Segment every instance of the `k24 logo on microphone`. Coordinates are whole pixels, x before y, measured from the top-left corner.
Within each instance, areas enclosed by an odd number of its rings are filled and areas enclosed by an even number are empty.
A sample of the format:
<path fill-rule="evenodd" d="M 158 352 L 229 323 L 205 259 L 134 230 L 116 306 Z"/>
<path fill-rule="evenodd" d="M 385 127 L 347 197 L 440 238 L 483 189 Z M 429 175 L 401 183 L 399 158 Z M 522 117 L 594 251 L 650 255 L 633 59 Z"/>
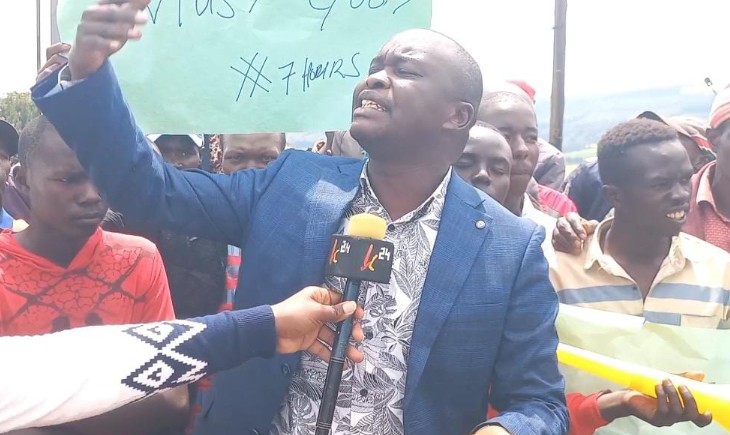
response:
<path fill-rule="evenodd" d="M 383 283 L 389 282 L 392 267 L 394 247 L 392 243 L 387 241 L 341 235 L 334 235 L 332 242 L 332 246 L 328 260 L 326 274 L 332 276 L 338 276 L 353 279 Z"/>
<path fill-rule="evenodd" d="M 379 252 L 375 253 L 374 247 L 375 248 L 374 244 L 370 244 L 367 252 L 366 253 L 361 267 L 361 271 L 369 270 L 373 272 L 375 271 L 375 265 L 378 260 L 391 262 L 391 250 L 386 247 L 381 247 Z"/>

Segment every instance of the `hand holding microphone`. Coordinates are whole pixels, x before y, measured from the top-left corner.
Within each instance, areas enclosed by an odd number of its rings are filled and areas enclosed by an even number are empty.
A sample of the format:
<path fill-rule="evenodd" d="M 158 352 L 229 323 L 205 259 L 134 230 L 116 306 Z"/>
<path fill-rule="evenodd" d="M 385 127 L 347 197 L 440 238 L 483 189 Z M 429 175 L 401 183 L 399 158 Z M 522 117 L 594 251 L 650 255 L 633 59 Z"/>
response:
<path fill-rule="evenodd" d="M 331 355 L 330 349 L 322 343 L 333 344 L 335 337 L 335 332 L 325 325 L 329 322 L 337 322 L 352 316 L 362 318 L 362 309 L 357 307 L 356 302 L 352 301 L 342 302 L 342 295 L 320 287 L 308 287 L 284 301 L 271 307 L 274 315 L 277 335 L 277 353 L 290 353 L 305 350 L 317 355 L 328 362 Z M 355 362 L 360 362 L 364 359 L 364 355 L 352 346 L 347 349 L 346 357 Z M 352 338 L 356 341 L 362 341 L 364 336 L 361 326 L 357 323 L 352 332 Z"/>
<path fill-rule="evenodd" d="M 394 249 L 393 243 L 384 241 L 387 223 L 382 219 L 371 214 L 360 214 L 351 217 L 344 235 L 334 235 L 326 272 L 327 276 L 336 276 L 346 278 L 346 284 L 344 289 L 344 301 L 357 301 L 362 281 L 389 283 L 391 274 Z M 353 319 L 349 317 L 338 324 L 336 335 L 329 364 L 317 421 L 315 435 L 326 435 L 330 433 L 345 361 L 346 350 L 353 327 Z"/>

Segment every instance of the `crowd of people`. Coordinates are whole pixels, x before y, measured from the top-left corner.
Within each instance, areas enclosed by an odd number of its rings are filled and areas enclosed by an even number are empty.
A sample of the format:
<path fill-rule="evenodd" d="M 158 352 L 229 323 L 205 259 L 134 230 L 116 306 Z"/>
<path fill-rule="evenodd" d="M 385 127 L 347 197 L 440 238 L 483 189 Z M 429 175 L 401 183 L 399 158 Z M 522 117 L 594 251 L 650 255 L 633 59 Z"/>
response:
<path fill-rule="evenodd" d="M 666 380 L 656 386 L 656 398 L 631 390 L 602 390 L 589 395 L 567 391 L 556 359 L 558 303 L 643 317 L 650 322 L 693 328 L 728 329 L 730 321 L 730 87 L 718 93 L 706 120 L 645 112 L 608 130 L 597 143 L 597 154 L 567 176 L 562 152 L 538 137 L 534 88 L 518 79 L 484 91 L 480 67 L 466 50 L 447 36 L 428 30 L 412 30 L 393 36 L 372 61 L 368 74 L 354 89 L 352 123 L 348 130 L 329 132 L 308 150 L 288 150 L 286 133 L 196 135 L 142 134 L 107 59 L 131 39 L 141 38 L 145 1 L 101 1 L 84 12 L 75 43 L 52 46 L 31 95 L 43 114 L 18 133 L 7 122 L 0 122 L 0 176 L 4 178 L 0 243 L 0 336 L 52 335 L 11 342 L 22 348 L 68 349 L 69 355 L 50 355 L 63 367 L 81 367 L 47 394 L 46 412 L 30 412 L 31 393 L 0 401 L 0 426 L 17 434 L 314 434 L 334 331 L 324 324 L 354 313 L 354 305 L 318 312 L 322 305 L 338 304 L 344 280 L 323 274 L 332 234 L 341 233 L 355 213 L 372 213 L 387 221 L 386 238 L 396 246 L 390 284 L 362 283 L 353 345 L 340 388 L 332 434 L 590 434 L 620 418 L 637 418 L 658 427 L 687 422 L 707 427 L 713 416 L 699 410 L 690 390 Z M 126 329 L 153 346 L 141 351 L 119 337 L 121 330 L 107 325 L 145 324 L 149 327 Z M 204 325 L 185 346 L 169 348 L 169 335 L 195 324 Z M 103 331 L 109 331 L 107 346 L 119 363 L 93 355 L 95 348 L 79 349 L 79 339 L 103 350 Z M 112 391 L 115 401 L 92 395 L 95 383 Z M 210 171 L 204 170 L 204 142 L 212 147 Z M 111 365 L 105 382 L 104 371 L 73 359 Z M 112 385 L 140 394 L 120 394 Z"/>

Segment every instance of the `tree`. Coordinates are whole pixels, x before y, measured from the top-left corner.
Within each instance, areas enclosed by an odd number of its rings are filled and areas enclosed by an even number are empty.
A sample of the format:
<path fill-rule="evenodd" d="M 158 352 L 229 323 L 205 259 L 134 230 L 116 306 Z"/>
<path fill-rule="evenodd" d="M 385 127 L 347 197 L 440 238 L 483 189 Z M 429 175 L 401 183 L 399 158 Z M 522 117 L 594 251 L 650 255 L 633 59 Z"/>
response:
<path fill-rule="evenodd" d="M 30 93 L 26 92 L 12 92 L 0 99 L 0 119 L 4 119 L 12 125 L 20 132 L 25 126 L 25 125 L 40 114 L 39 110 L 31 100 Z"/>

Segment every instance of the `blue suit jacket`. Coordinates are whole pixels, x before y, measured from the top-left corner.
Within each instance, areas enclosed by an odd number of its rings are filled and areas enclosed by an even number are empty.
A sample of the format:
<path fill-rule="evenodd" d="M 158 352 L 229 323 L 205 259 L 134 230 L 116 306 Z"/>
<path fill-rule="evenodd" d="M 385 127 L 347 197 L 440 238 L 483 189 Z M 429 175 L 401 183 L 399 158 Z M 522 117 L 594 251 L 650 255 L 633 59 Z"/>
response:
<path fill-rule="evenodd" d="M 562 380 L 556 361 L 557 334 L 554 325 L 558 305 L 541 248 L 544 232 L 531 222 L 514 216 L 454 175 L 450 183 L 414 329 L 407 370 L 404 416 L 405 434 L 467 434 L 484 421 L 488 402 L 503 413 L 495 420 L 514 434 L 567 434 L 567 417 Z M 163 163 L 151 150 L 125 102 L 109 63 L 84 81 L 61 91 L 55 75 L 33 88 L 35 101 L 69 144 L 114 209 L 123 213 L 126 219 L 241 246 L 245 252 L 235 307 L 244 308 L 279 302 L 304 287 L 324 283 L 324 268 L 331 237 L 358 191 L 363 162 L 296 151 L 286 152 L 266 169 L 243 171 L 229 176 L 193 171 L 180 171 Z M 197 432 L 208 434 L 267 433 L 288 389 L 292 373 L 298 368 L 299 354 L 256 359 L 216 377 L 209 403 L 205 404 Z"/>

